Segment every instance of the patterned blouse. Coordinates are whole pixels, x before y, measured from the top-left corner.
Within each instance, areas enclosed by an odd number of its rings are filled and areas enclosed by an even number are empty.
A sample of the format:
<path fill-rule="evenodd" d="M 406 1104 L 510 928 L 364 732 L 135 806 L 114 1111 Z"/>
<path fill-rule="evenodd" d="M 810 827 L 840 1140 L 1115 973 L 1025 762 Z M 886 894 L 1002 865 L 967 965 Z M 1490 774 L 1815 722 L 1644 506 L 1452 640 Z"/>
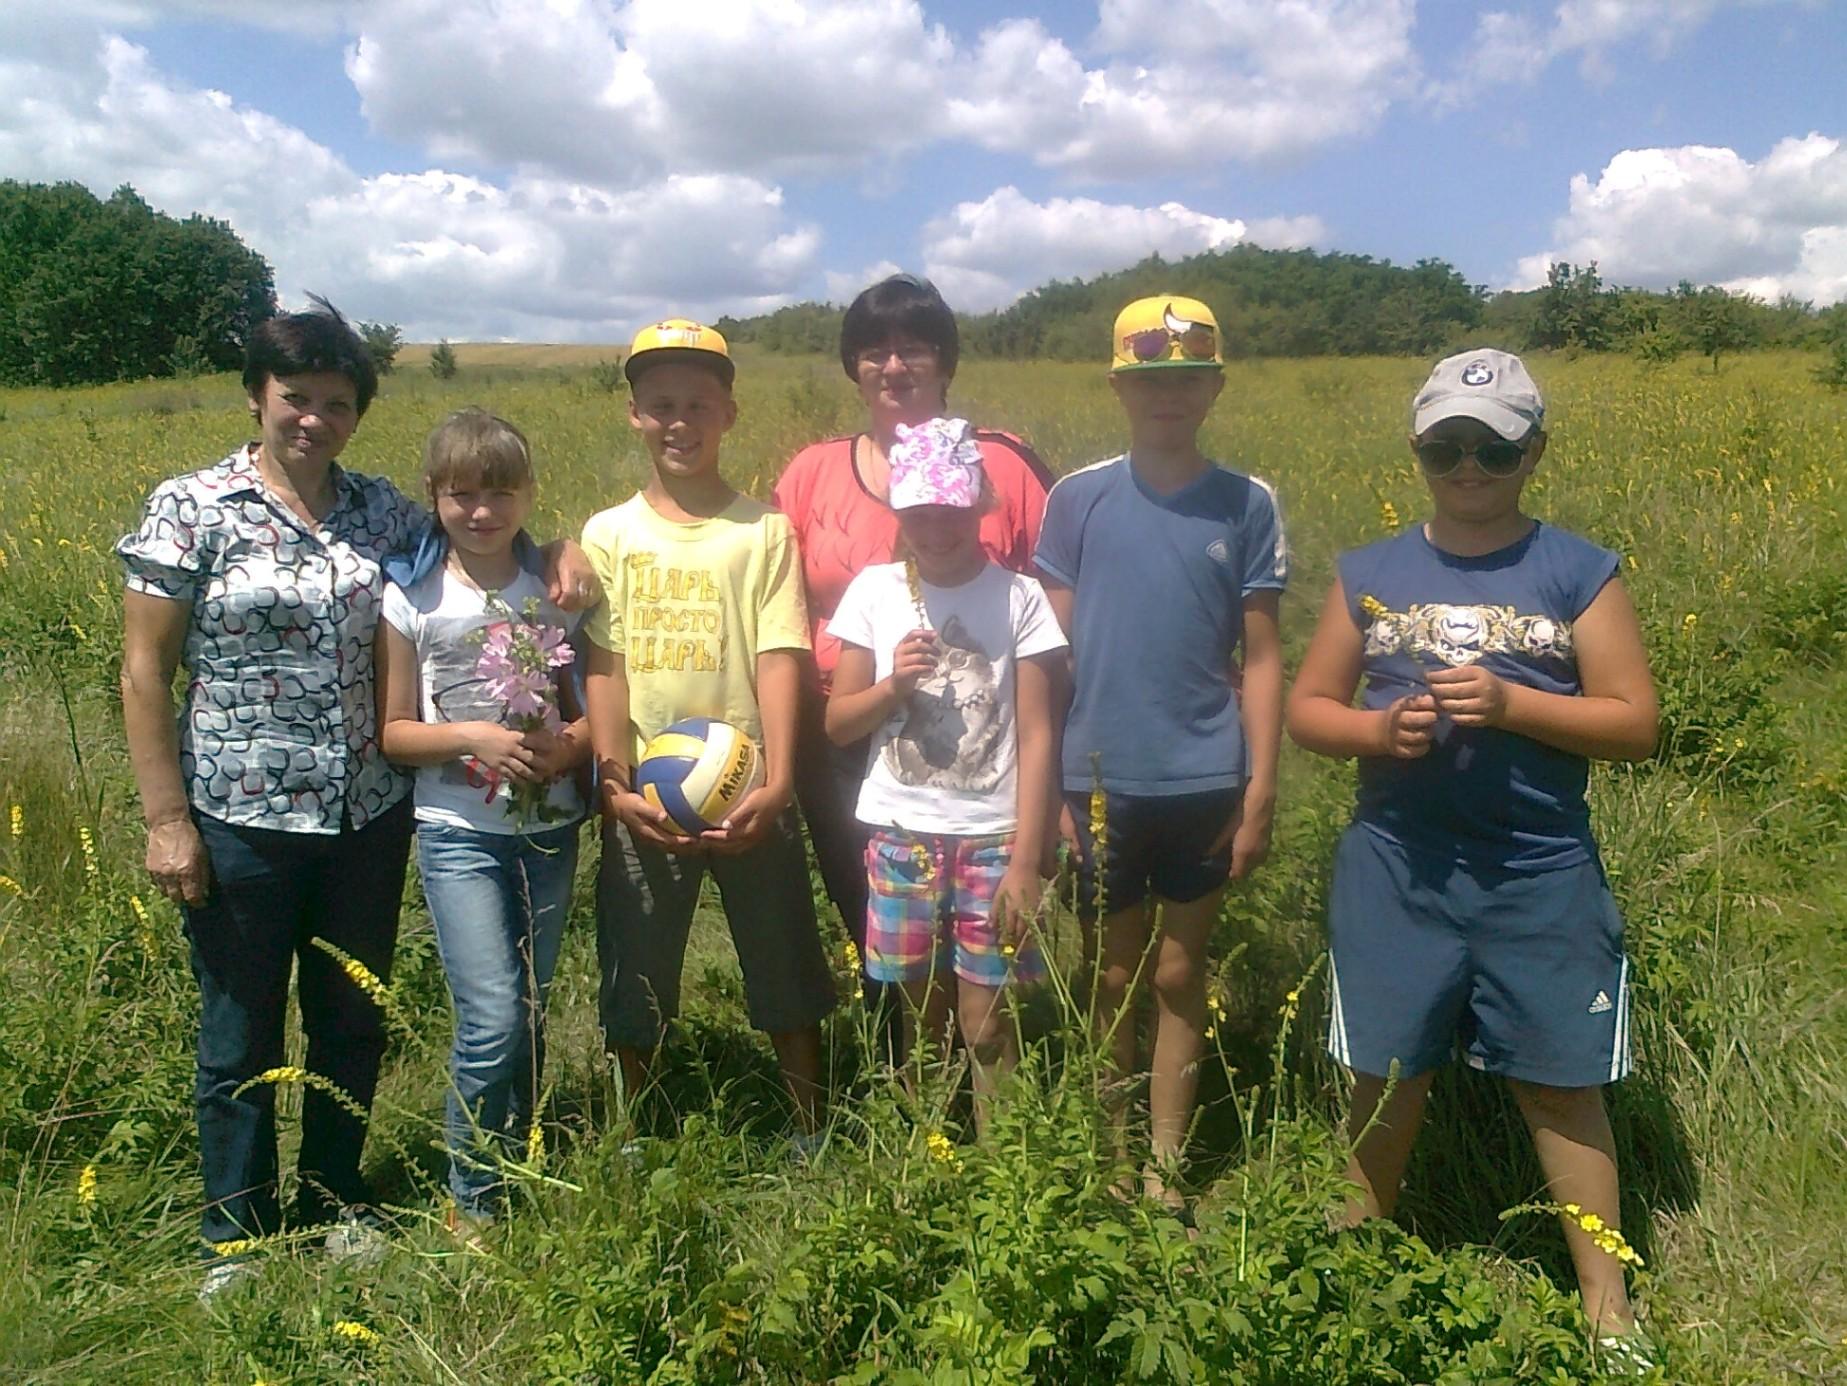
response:
<path fill-rule="evenodd" d="M 362 826 L 404 797 L 412 782 L 379 754 L 372 643 L 385 583 L 379 562 L 416 532 L 424 511 L 387 481 L 333 469 L 335 504 L 318 525 L 304 520 L 280 502 L 260 479 L 252 443 L 214 466 L 163 482 L 148 498 L 140 527 L 117 543 L 129 590 L 191 603 L 181 661 L 191 673 L 179 729 L 181 769 L 195 811 L 236 825 L 327 835 Z"/>

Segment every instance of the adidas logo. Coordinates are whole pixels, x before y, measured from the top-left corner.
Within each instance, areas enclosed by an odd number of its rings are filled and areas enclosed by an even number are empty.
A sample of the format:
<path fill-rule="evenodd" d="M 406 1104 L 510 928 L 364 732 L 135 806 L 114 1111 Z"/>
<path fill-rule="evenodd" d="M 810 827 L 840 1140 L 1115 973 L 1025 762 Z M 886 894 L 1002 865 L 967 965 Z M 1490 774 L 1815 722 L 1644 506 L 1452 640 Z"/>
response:
<path fill-rule="evenodd" d="M 1588 1014 L 1600 1014 L 1610 1012 L 1613 1008 L 1613 1004 L 1607 992 L 1600 989 L 1595 998 L 1588 1008 Z"/>

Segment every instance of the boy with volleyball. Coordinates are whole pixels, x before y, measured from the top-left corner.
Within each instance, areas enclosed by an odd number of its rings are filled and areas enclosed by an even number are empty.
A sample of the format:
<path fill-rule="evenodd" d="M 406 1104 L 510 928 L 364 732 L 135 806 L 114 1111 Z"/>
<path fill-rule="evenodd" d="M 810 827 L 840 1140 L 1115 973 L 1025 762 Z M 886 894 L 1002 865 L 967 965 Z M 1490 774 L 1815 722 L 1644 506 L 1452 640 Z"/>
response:
<path fill-rule="evenodd" d="M 587 521 L 582 544 L 604 587 L 605 601 L 588 619 L 587 702 L 605 822 L 597 901 L 601 1020 L 606 1043 L 618 1056 L 629 1092 L 639 1092 L 667 1022 L 677 1014 L 684 951 L 702 880 L 709 871 L 717 882 L 743 972 L 750 1021 L 771 1036 L 804 1140 L 814 1133 L 821 1074 L 820 1022 L 835 1004 L 834 988 L 817 929 L 805 857 L 791 805 L 801 659 L 809 644 L 796 545 L 786 517 L 731 488 L 718 469 L 721 440 L 736 418 L 733 363 L 721 333 L 686 319 L 671 319 L 640 330 L 624 366 L 631 389 L 629 420 L 646 448 L 653 472 L 642 492 Z M 660 806 L 636 792 L 633 773 L 643 747 L 668 725 L 693 716 L 726 722 L 762 744 L 765 781 L 734 805 L 719 827 L 690 836 Z"/>
<path fill-rule="evenodd" d="M 1067 644 L 1038 582 L 990 562 L 980 539 L 984 511 L 993 503 L 978 441 L 966 420 L 940 418 L 898 427 L 890 455 L 889 502 L 900 524 L 902 560 L 864 568 L 843 592 L 829 627 L 841 645 L 825 717 L 828 736 L 842 747 L 871 738 L 856 815 L 872 832 L 864 857 L 869 891 L 865 964 L 868 977 L 902 988 L 907 1053 L 920 1025 L 942 1053 L 952 1011 L 970 1056 L 978 1125 L 985 1125 L 997 1077 L 1017 1063 L 1016 1035 L 1001 1001 L 1008 986 L 1044 975 L 1036 939 L 1029 927 L 1041 894 L 1040 866 L 1050 826 L 1053 746 L 1052 689 Z"/>
<path fill-rule="evenodd" d="M 1174 294 L 1129 303 L 1115 321 L 1110 383 L 1128 421 L 1129 451 L 1062 478 L 1051 491 L 1035 561 L 1072 647 L 1074 694 L 1061 745 L 1068 835 L 1077 849 L 1080 911 L 1096 924 L 1096 1015 L 1119 1075 L 1133 1070 L 1137 1043 L 1131 983 L 1148 976 L 1156 1004 L 1150 1084 L 1151 1155 L 1142 1172 L 1142 1191 L 1186 1215 L 1176 1179 L 1193 1112 L 1206 1018 L 1206 951 L 1227 880 L 1246 876 L 1269 852 L 1281 726 L 1282 670 L 1277 618 L 1287 565 L 1281 521 L 1268 485 L 1215 464 L 1200 449 L 1198 433 L 1224 384 L 1218 326 L 1206 304 Z"/>
<path fill-rule="evenodd" d="M 1580 1223 L 1591 1214 L 1610 1230 L 1619 1227 L 1618 1174 L 1601 1088 L 1629 1072 L 1629 988 L 1621 921 L 1604 878 L 1585 800 L 1588 760 L 1644 758 L 1657 740 L 1657 704 L 1636 614 L 1619 576 L 1619 556 L 1523 514 L 1520 493 L 1547 449 L 1542 397 L 1519 357 L 1481 348 L 1440 361 L 1414 400 L 1412 446 L 1433 499 L 1429 520 L 1342 557 L 1288 703 L 1289 733 L 1308 750 L 1360 760 L 1356 813 L 1337 850 L 1330 901 L 1331 981 L 1330 1053 L 1354 1073 L 1351 1223 L 1391 1213 L 1434 1073 L 1459 1041 L 1471 1065 L 1506 1077 L 1531 1131 L 1552 1198 L 1582 1210 L 1563 1224 L 1591 1323 L 1605 1345 L 1641 1366 L 1621 1265 Z"/>
<path fill-rule="evenodd" d="M 590 742 L 563 668 L 575 657 L 566 637 L 577 622 L 548 601 L 536 548 L 522 527 L 533 504 L 535 481 L 529 446 L 518 428 L 480 408 L 453 413 L 425 442 L 423 482 L 436 520 L 413 556 L 389 560 L 375 652 L 381 751 L 396 764 L 417 767 L 414 796 L 420 873 L 456 1015 L 444 1127 L 456 1215 L 465 1223 L 492 1222 L 502 1198 L 496 1158 L 525 1141 L 542 1066 L 544 1007 L 569 910 L 585 803 L 573 773 L 589 760 Z"/>

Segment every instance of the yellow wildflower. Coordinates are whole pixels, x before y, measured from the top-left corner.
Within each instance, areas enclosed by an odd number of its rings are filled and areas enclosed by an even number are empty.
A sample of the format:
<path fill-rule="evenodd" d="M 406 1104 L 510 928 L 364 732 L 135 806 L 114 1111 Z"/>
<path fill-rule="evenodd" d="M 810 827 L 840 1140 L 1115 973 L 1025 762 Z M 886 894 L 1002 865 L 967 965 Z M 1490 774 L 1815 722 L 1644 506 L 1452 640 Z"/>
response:
<path fill-rule="evenodd" d="M 960 1168 L 960 1159 L 955 1150 L 953 1143 L 938 1129 L 929 1133 L 926 1138 L 926 1147 L 932 1158 L 939 1163 L 956 1168 Z"/>
<path fill-rule="evenodd" d="M 1634 555 L 1632 554 L 1626 556 L 1627 565 L 1631 571 L 1636 571 L 1639 566 Z"/>
<path fill-rule="evenodd" d="M 0 874 L 0 888 L 11 892 L 16 896 L 23 896 L 23 887 L 10 876 Z"/>
<path fill-rule="evenodd" d="M 86 875 L 94 882 L 99 879 L 100 872 L 93 835 L 88 826 L 80 826 L 78 831 Z"/>
<path fill-rule="evenodd" d="M 94 1164 L 86 1164 L 80 1173 L 76 1191 L 76 1198 L 79 1205 L 85 1208 L 93 1206 L 96 1200 L 97 1172 Z"/>
<path fill-rule="evenodd" d="M 306 1082 L 311 1076 L 306 1069 L 295 1066 L 281 1066 L 263 1070 L 250 1081 L 257 1084 L 272 1083 Z"/>
<path fill-rule="evenodd" d="M 912 858 L 919 872 L 927 877 L 932 874 L 932 858 L 929 850 L 919 841 L 913 844 L 911 851 Z"/>
<path fill-rule="evenodd" d="M 66 617 L 67 623 L 72 631 L 76 634 L 80 641 L 87 641 L 87 634 L 82 626 L 76 620 Z"/>
<path fill-rule="evenodd" d="M 1387 529 L 1396 532 L 1401 526 L 1400 517 L 1393 502 L 1388 499 L 1381 499 L 1381 522 Z"/>
<path fill-rule="evenodd" d="M 332 1325 L 331 1330 L 335 1335 L 362 1344 L 369 1344 L 379 1341 L 379 1333 L 367 1326 L 354 1320 L 336 1320 Z"/>
<path fill-rule="evenodd" d="M 386 987 L 374 973 L 356 958 L 347 957 L 341 960 L 342 970 L 358 987 L 374 1000 L 383 1004 L 387 996 Z"/>
<path fill-rule="evenodd" d="M 17 840 L 23 837 L 24 829 L 24 815 L 22 806 L 16 803 L 11 806 L 10 815 L 10 827 L 12 837 Z"/>
<path fill-rule="evenodd" d="M 1698 614 L 1694 612 L 1689 612 L 1683 617 L 1682 626 L 1683 634 L 1690 635 L 1698 623 Z"/>
<path fill-rule="evenodd" d="M 156 940 L 147 909 L 138 895 L 132 893 L 129 898 L 130 908 L 138 923 L 138 938 L 144 953 L 152 953 L 155 948 Z"/>
<path fill-rule="evenodd" d="M 526 1148 L 526 1163 L 530 1166 L 537 1166 L 543 1162 L 545 1151 L 545 1142 L 544 1129 L 536 1112 L 529 1126 Z"/>

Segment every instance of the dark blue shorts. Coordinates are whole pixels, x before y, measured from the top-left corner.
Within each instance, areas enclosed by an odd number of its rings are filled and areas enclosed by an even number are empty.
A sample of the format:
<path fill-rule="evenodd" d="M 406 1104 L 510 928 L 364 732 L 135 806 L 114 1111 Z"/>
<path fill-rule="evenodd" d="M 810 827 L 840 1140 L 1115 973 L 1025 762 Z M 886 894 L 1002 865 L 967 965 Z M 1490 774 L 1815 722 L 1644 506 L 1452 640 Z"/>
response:
<path fill-rule="evenodd" d="M 1150 894 L 1177 903 L 1189 903 L 1225 886 L 1232 867 L 1229 848 L 1215 855 L 1211 848 L 1237 811 L 1242 791 L 1235 788 L 1171 796 L 1134 796 L 1106 793 L 1106 853 L 1102 866 L 1103 908 L 1110 913 L 1143 902 Z M 1098 876 L 1090 826 L 1090 793 L 1066 792 L 1066 800 L 1077 827 L 1083 857 L 1078 869 L 1078 910 L 1084 918 L 1096 915 Z"/>
<path fill-rule="evenodd" d="M 1465 866 L 1407 851 L 1361 824 L 1348 828 L 1337 849 L 1330 902 L 1331 992 L 1327 1048 L 1335 1060 L 1361 1073 L 1384 1076 L 1396 1060 L 1401 1076 L 1413 1076 L 1441 1066 L 1459 1044 L 1472 1067 L 1511 1078 L 1560 1087 L 1592 1087 L 1616 1081 L 1629 1073 L 1629 966 L 1623 950 L 1622 923 L 1598 861 L 1535 874 Z"/>

